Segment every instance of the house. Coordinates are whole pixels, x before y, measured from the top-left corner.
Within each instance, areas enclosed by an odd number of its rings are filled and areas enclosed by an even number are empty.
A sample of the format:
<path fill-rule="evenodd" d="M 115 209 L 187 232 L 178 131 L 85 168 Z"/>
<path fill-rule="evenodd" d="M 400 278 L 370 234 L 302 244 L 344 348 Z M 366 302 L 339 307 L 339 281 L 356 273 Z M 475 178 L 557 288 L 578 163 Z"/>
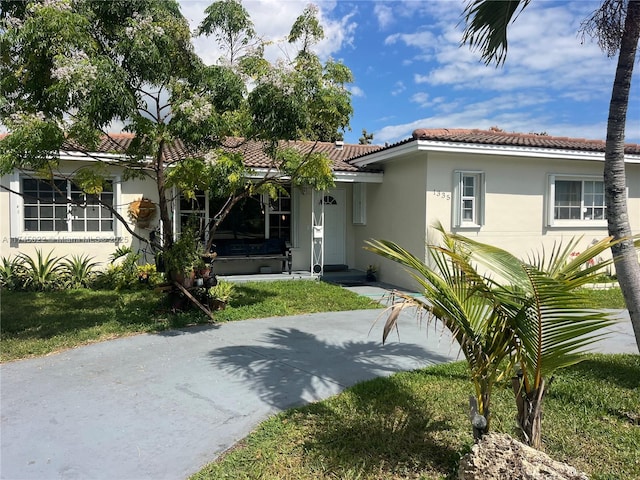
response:
<path fill-rule="evenodd" d="M 572 236 L 583 236 L 584 246 L 607 235 L 603 182 L 604 142 L 551 136 L 462 129 L 415 130 L 409 139 L 388 146 L 352 145 L 339 143 L 315 143 L 315 148 L 328 154 L 333 162 L 336 187 L 324 193 L 296 188 L 274 201 L 267 198 L 251 198 L 236 209 L 217 234 L 221 246 L 242 239 L 256 241 L 272 238 L 285 239 L 291 247 L 294 270 L 321 273 L 327 268 L 343 266 L 365 270 L 370 263 L 378 266 L 380 280 L 402 286 L 411 286 L 401 268 L 362 249 L 365 241 L 371 238 L 393 240 L 422 258 L 425 254 L 425 243 L 435 240 L 431 226 L 438 221 L 447 229 L 505 248 L 521 257 Z M 149 261 L 154 256 L 98 207 L 71 207 L 30 203 L 2 188 L 0 192 L 1 231 L 0 256 L 54 249 L 57 255 L 85 252 L 104 262 L 117 246 L 130 245 Z M 640 233 L 640 145 L 628 144 L 625 150 L 629 215 L 633 233 Z M 112 200 L 124 217 L 132 201 L 156 195 L 154 184 L 140 180 L 122 181 L 119 172 L 114 170 Z M 215 201 L 203 192 L 196 204 L 176 196 L 172 214 L 177 231 L 186 217 L 195 213 L 206 218 L 215 210 Z M 42 194 L 43 184 L 15 173 L 1 179 L 2 185 L 16 191 Z M 268 261 L 219 264 L 229 272 L 257 271 L 262 267 L 279 268 L 278 261 L 268 265 Z M 258 173 L 269 166 L 257 145 L 246 144 L 245 159 Z M 61 169 L 73 170 L 79 163 L 89 161 L 75 151 L 61 152 Z M 96 154 L 107 157 L 118 154 L 113 145 L 103 145 Z M 178 143 L 166 151 L 167 157 L 185 155 Z M 125 134 L 114 137 L 121 149 L 132 139 Z M 146 236 L 157 227 L 156 223 L 144 227 L 131 223 L 132 228 L 142 229 Z M 70 183 L 64 186 L 72 197 L 80 195 Z M 296 142 L 295 148 L 311 149 L 312 143 Z"/>

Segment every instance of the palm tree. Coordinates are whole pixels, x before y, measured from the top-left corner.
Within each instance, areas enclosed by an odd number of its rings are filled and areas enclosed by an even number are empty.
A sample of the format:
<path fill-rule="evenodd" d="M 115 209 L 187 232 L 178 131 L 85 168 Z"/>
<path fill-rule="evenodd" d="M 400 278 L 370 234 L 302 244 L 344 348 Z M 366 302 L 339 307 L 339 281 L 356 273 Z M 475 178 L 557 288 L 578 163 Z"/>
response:
<path fill-rule="evenodd" d="M 615 262 L 617 277 L 631 318 L 637 345 L 640 352 L 640 265 L 633 242 L 626 201 L 626 183 L 624 159 L 625 128 L 629 95 L 637 46 L 640 38 L 640 0 L 604 0 L 598 10 L 583 23 L 582 31 L 597 37 L 600 45 L 610 57 L 618 53 L 617 68 L 612 90 L 607 128 L 604 169 L 605 196 L 609 234 L 620 241 L 611 246 Z M 498 67 L 505 62 L 507 49 L 507 28 L 529 4 L 532 0 L 510 0 L 506 1 L 484 0 L 469 0 L 464 12 L 466 25 L 462 40 L 472 48 L 479 49 L 486 64 L 495 62 Z"/>
<path fill-rule="evenodd" d="M 410 274 L 423 290 L 424 298 L 397 293 L 400 300 L 392 305 L 383 332 L 383 342 L 397 323 L 400 312 L 409 307 L 417 308 L 420 315 L 440 321 L 458 343 L 470 368 L 476 395 L 470 399 L 472 428 L 476 440 L 489 431 L 490 421 L 490 404 L 492 388 L 497 381 L 511 376 L 516 399 L 518 423 L 525 441 L 536 448 L 540 448 L 542 402 L 555 370 L 580 362 L 582 350 L 600 337 L 598 330 L 613 323 L 606 313 L 584 309 L 575 289 L 590 281 L 613 260 L 592 261 L 616 242 L 609 237 L 587 249 L 575 258 L 570 257 L 580 239 L 555 247 L 548 258 L 543 255 L 526 262 L 501 249 L 454 234 L 447 233 L 439 226 L 443 239 L 442 244 L 428 246 L 433 268 L 393 242 L 378 240 L 367 241 L 366 249 L 407 267 Z"/>

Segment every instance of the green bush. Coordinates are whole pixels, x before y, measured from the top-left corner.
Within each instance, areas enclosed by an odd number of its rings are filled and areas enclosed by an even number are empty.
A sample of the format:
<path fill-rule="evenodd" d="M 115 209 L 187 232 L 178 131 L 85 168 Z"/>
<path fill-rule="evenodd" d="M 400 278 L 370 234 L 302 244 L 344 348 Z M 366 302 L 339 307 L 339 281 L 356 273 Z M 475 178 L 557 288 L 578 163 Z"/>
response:
<path fill-rule="evenodd" d="M 70 259 L 62 259 L 64 283 L 67 288 L 86 288 L 90 286 L 95 279 L 97 275 L 94 270 L 98 263 L 92 261 L 93 259 L 87 255 L 72 255 Z"/>
<path fill-rule="evenodd" d="M 23 265 L 24 261 L 23 258 L 17 256 L 15 257 L 2 257 L 0 260 L 0 288 L 10 290 L 21 290 L 24 283 Z"/>
<path fill-rule="evenodd" d="M 93 285 L 96 289 L 131 290 L 137 290 L 152 287 L 162 282 L 162 275 L 157 272 L 155 265 L 149 264 L 141 265 L 137 264 L 141 256 L 128 247 L 119 247 L 111 257 L 111 261 L 106 270 L 99 273 Z"/>
<path fill-rule="evenodd" d="M 36 250 L 36 256 L 33 258 L 25 254 L 21 254 L 18 256 L 23 261 L 21 266 L 23 281 L 22 288 L 31 291 L 49 291 L 61 289 L 64 285 L 63 280 L 63 266 L 61 257 L 53 257 L 53 250 L 45 256 L 41 250 Z"/>

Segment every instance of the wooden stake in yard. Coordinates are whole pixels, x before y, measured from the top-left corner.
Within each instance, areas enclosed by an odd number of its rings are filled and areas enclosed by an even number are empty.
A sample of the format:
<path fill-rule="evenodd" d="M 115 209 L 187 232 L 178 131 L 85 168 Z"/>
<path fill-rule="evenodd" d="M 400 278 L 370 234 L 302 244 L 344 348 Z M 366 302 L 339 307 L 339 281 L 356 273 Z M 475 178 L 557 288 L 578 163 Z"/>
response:
<path fill-rule="evenodd" d="M 213 313 L 206 307 L 199 302 L 184 286 L 179 283 L 174 281 L 174 285 L 188 297 L 191 301 L 193 303 L 200 309 L 212 320 L 214 320 Z"/>

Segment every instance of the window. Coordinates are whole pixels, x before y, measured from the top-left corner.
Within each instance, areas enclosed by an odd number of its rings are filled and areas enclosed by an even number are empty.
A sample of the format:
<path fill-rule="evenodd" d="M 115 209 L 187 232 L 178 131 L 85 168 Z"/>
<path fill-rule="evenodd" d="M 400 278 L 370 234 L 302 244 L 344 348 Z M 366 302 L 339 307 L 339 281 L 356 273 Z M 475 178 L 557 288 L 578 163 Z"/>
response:
<path fill-rule="evenodd" d="M 206 193 L 203 191 L 195 191 L 195 199 L 188 199 L 181 195 L 179 200 L 180 204 L 180 233 L 189 225 L 193 226 L 204 233 L 204 220 L 206 217 Z"/>
<path fill-rule="evenodd" d="M 366 225 L 366 184 L 360 183 L 354 183 L 352 192 L 353 198 L 352 224 L 356 225 Z"/>
<path fill-rule="evenodd" d="M 484 224 L 484 207 L 485 185 L 484 172 L 462 171 L 455 171 L 454 176 L 453 201 L 453 223 L 454 227 L 478 227 Z"/>
<path fill-rule="evenodd" d="M 100 201 L 112 208 L 114 204 L 113 183 L 108 181 L 107 186 L 103 192 L 97 196 L 87 195 L 70 180 L 60 179 L 55 179 L 53 183 L 39 179 L 23 178 L 20 183 L 24 197 L 23 204 L 23 232 L 114 232 L 114 219 L 112 214 L 106 206 L 101 206 Z M 68 203 L 66 199 L 70 199 L 78 203 Z"/>
<path fill-rule="evenodd" d="M 278 197 L 275 199 L 270 199 L 268 221 L 268 238 L 277 238 L 289 241 L 291 240 L 291 191 L 290 187 L 286 187 L 284 192 L 280 192 Z"/>
<path fill-rule="evenodd" d="M 269 238 L 277 238 L 292 242 L 292 205 L 293 199 L 291 186 L 285 186 L 276 199 L 266 194 L 262 195 L 258 194 L 243 199 L 236 203 L 218 227 L 214 237 L 219 240 L 230 239 L 258 240 Z M 208 198 L 208 205 L 203 193 L 201 199 L 199 195 L 196 203 L 190 203 L 183 198 L 180 199 L 180 217 L 184 225 L 187 218 L 194 217 L 206 218 L 216 216 L 226 203 L 226 199 L 220 198 Z"/>
<path fill-rule="evenodd" d="M 603 179 L 596 177 L 573 177 L 557 175 L 550 175 L 549 225 L 559 226 L 581 224 L 585 225 L 602 226 L 606 225 L 606 210 Z"/>

